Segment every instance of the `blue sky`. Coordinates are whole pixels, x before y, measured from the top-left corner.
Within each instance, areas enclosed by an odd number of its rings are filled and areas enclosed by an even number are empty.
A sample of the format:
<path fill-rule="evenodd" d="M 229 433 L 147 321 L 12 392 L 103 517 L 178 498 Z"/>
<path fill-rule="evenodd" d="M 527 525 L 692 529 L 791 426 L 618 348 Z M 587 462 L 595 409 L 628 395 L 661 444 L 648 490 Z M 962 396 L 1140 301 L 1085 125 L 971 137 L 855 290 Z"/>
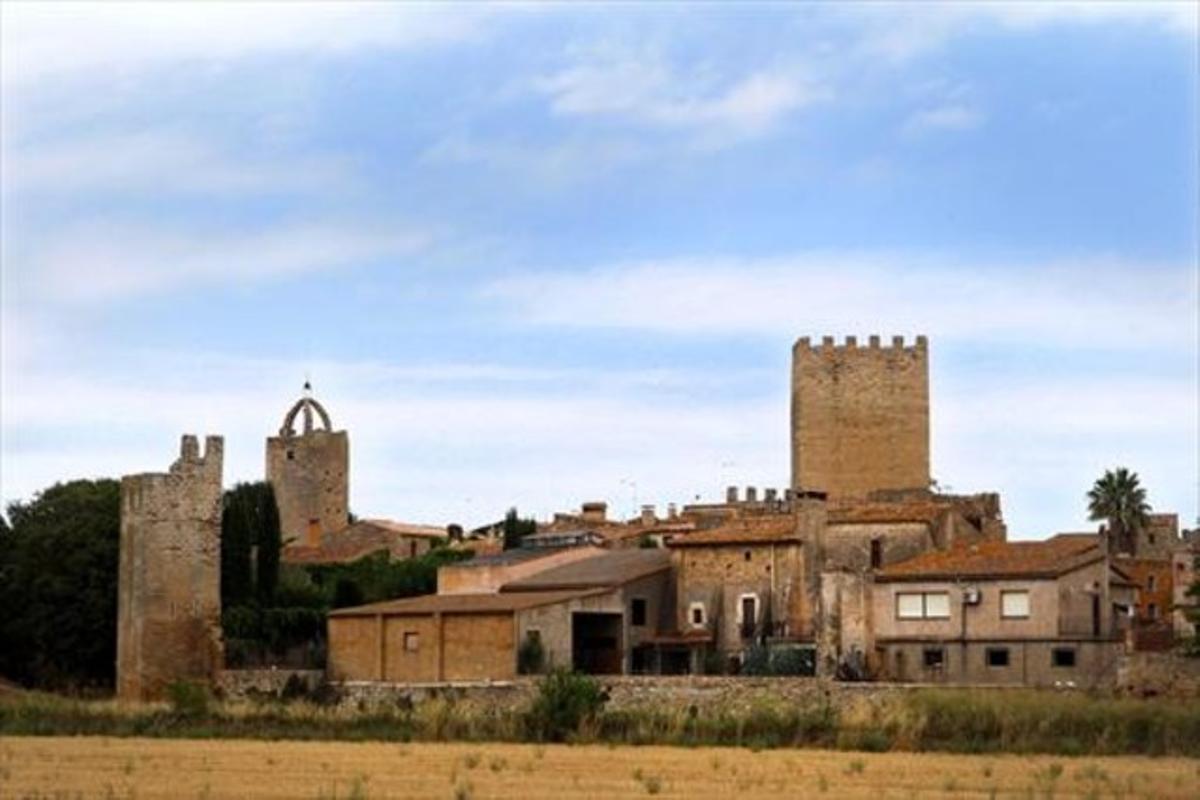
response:
<path fill-rule="evenodd" d="M 788 479 L 788 356 L 797 336 L 927 334 L 931 340 L 934 477 L 957 491 L 999 490 L 1014 538 L 1086 527 L 1083 493 L 1104 468 L 1124 464 L 1141 473 L 1155 509 L 1177 511 L 1187 526 L 1198 516 L 1197 283 L 1197 12 L 1193 3 L 432 6 L 383 4 L 4 4 L 2 14 L 2 335 L 0 493 L 10 502 L 58 480 L 165 468 L 183 431 L 226 435 L 226 482 L 262 477 L 263 438 L 274 431 L 307 374 L 352 444 L 352 508 L 359 514 L 433 523 L 490 521 L 511 504 L 541 516 L 599 498 L 626 514 L 637 504 L 719 497 L 724 484 L 784 487 Z"/>

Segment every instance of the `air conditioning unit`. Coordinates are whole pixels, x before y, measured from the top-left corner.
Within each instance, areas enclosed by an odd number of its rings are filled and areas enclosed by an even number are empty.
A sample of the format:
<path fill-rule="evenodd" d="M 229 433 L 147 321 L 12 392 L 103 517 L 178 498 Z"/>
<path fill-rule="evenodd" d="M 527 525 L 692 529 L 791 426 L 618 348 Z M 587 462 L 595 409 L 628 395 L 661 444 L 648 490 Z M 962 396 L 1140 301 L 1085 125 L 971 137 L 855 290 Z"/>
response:
<path fill-rule="evenodd" d="M 980 603 L 981 597 L 981 590 L 977 587 L 968 587 L 963 590 L 963 603 L 969 605 L 976 605 Z"/>

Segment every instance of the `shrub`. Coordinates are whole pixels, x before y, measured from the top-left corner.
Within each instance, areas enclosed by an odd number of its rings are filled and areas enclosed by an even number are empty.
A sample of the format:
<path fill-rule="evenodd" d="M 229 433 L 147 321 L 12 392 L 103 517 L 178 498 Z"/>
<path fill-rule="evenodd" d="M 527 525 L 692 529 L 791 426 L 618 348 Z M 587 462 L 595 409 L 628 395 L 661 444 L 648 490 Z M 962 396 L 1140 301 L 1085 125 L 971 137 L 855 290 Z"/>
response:
<path fill-rule="evenodd" d="M 168 698 L 173 711 L 180 716 L 189 717 L 203 717 L 209 714 L 211 702 L 211 696 L 207 687 L 201 684 L 185 681 L 177 681 L 170 684 L 167 688 Z"/>
<path fill-rule="evenodd" d="M 770 655 L 768 667 L 770 674 L 782 676 L 811 676 L 815 674 L 815 649 L 809 648 L 790 647 L 774 650 Z"/>
<path fill-rule="evenodd" d="M 527 634 L 518 650 L 518 670 L 520 674 L 528 675 L 542 673 L 544 666 L 544 649 L 540 637 Z"/>
<path fill-rule="evenodd" d="M 770 655 L 768 650 L 765 646 L 756 644 L 745 652 L 739 674 L 751 676 L 761 676 L 770 674 Z"/>
<path fill-rule="evenodd" d="M 592 721 L 599 715 L 607 698 L 597 681 L 589 676 L 557 668 L 541 680 L 537 694 L 527 715 L 527 721 L 530 734 L 536 740 L 563 741 L 579 730 L 581 724 Z"/>

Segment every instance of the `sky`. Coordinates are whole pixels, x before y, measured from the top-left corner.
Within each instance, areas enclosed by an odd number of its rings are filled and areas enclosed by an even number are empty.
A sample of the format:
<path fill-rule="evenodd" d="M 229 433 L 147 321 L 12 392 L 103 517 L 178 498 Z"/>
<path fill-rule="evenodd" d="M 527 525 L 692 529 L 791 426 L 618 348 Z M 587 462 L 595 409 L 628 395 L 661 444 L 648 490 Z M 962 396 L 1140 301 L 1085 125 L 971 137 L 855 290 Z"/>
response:
<path fill-rule="evenodd" d="M 185 432 L 226 436 L 225 483 L 263 478 L 264 446 L 307 379 L 351 442 L 351 509 L 359 515 L 433 524 L 491 522 L 511 506 L 541 518 L 600 498 L 621 516 L 642 504 L 721 499 L 725 485 L 785 488 L 789 479 L 789 354 L 798 336 L 930 337 L 933 478 L 954 492 L 999 491 L 1012 539 L 1089 529 L 1084 493 L 1105 469 L 1124 464 L 1140 474 L 1153 507 L 1193 525 L 1199 513 L 1197 5 L 1193 3 L 669 5 L 167 4 L 2 4 L 0 21 L 0 498 L 11 503 L 61 480 L 165 470 Z"/>

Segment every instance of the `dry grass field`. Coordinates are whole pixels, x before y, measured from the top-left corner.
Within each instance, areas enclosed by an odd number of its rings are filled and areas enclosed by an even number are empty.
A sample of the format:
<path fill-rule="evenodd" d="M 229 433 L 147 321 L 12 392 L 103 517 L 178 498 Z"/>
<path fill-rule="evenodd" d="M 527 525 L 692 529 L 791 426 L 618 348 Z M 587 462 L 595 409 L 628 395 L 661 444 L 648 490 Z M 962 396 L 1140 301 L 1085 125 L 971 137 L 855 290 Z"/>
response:
<path fill-rule="evenodd" d="M 482 744 L 427 744 L 106 738 L 0 738 L 0 798 L 312 798 L 520 798 L 524 800 L 637 797 L 690 798 L 822 797 L 841 798 L 975 797 L 1062 798 L 1200 798 L 1200 762 L 1186 759 L 1129 757 L 973 756 L 897 753 L 875 754 L 810 750 L 751 751 L 746 749 Z"/>

